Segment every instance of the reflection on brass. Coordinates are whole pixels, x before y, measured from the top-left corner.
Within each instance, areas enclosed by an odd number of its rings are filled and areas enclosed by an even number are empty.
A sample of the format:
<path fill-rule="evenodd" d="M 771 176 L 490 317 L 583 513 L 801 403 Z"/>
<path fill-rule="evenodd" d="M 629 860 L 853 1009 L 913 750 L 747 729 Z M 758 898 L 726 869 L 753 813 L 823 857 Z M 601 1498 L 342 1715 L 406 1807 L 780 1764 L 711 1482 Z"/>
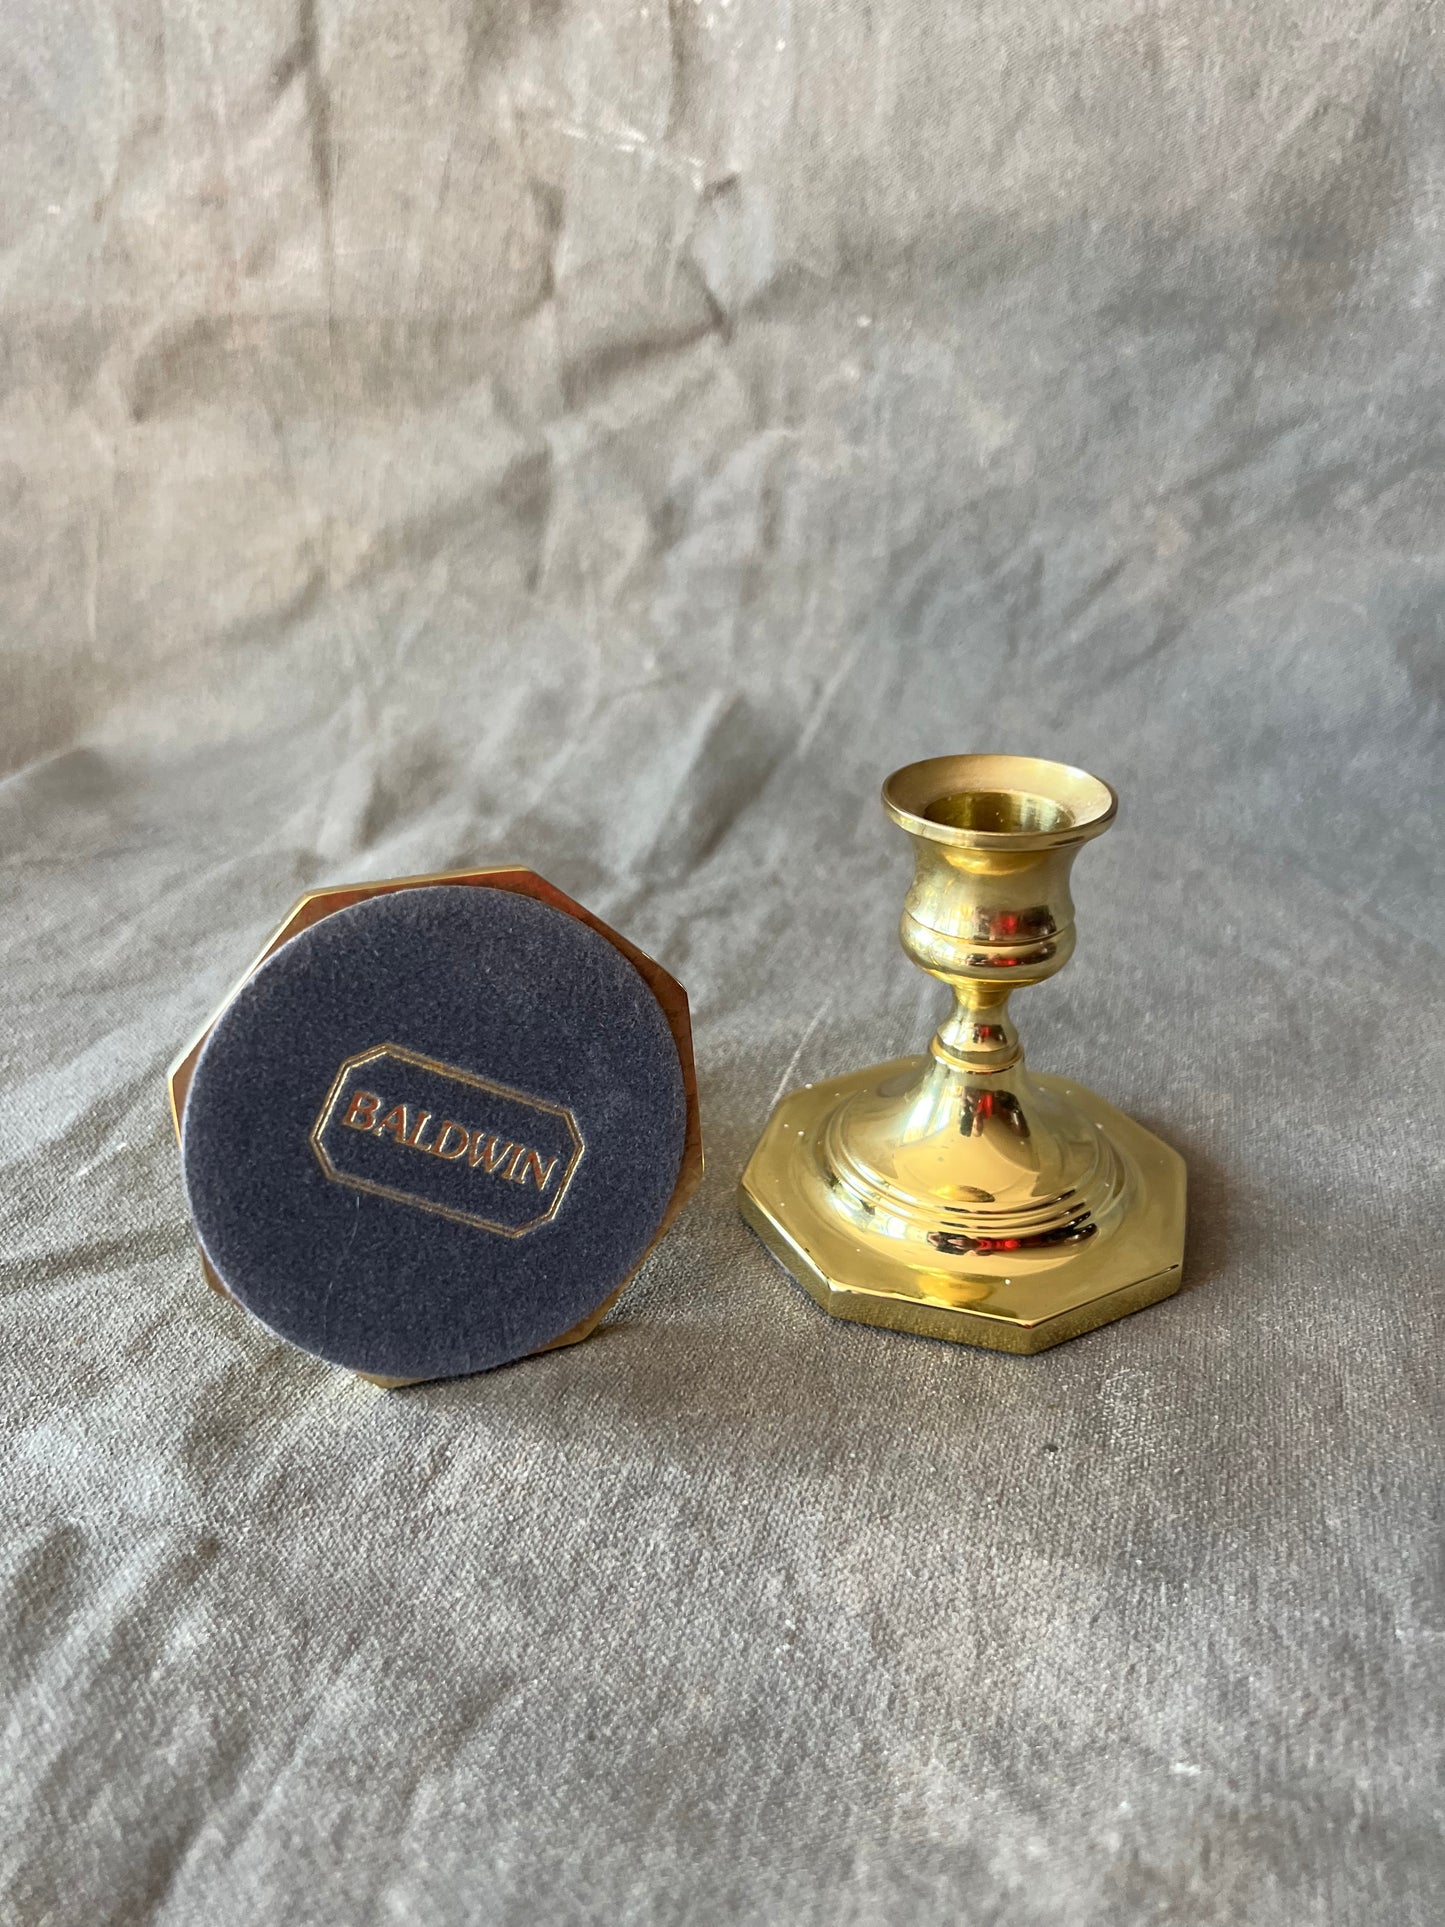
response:
<path fill-rule="evenodd" d="M 911 837 L 916 868 L 900 927 L 908 958 L 952 989 L 955 1005 L 924 1056 L 900 1059 L 797 1090 L 779 1102 L 743 1174 L 742 1214 L 785 1267 L 824 1308 L 838 1317 L 1020 1353 L 1035 1352 L 1164 1298 L 1180 1284 L 1185 1218 L 1185 1167 L 1179 1155 L 1099 1096 L 1064 1079 L 1029 1072 L 1007 1006 L 1011 991 L 1045 980 L 1069 961 L 1075 939 L 1069 872 L 1079 848 L 1111 824 L 1118 804 L 1109 786 L 1078 769 L 1030 758 L 974 755 L 929 759 L 895 772 L 883 787 L 885 812 Z"/>
<path fill-rule="evenodd" d="M 521 866 L 510 865 L 454 872 L 433 873 L 308 891 L 297 900 L 238 982 L 169 1068 L 167 1086 L 172 1123 L 179 1142 L 187 1095 L 197 1061 L 212 1029 L 238 992 L 274 953 L 294 936 L 336 912 L 381 894 L 431 885 L 473 886 L 504 890 L 542 902 L 594 929 L 630 962 L 655 996 L 675 1041 L 681 1067 L 687 1111 L 684 1150 L 678 1178 L 658 1231 L 634 1270 L 605 1301 L 559 1337 L 538 1348 L 538 1354 L 579 1343 L 593 1334 L 702 1180 L 703 1162 L 700 1116 L 688 1002 L 684 989 L 668 971 L 594 914 L 533 871 Z M 199 1257 L 204 1281 L 217 1295 L 232 1303 L 231 1295 L 202 1252 Z M 355 1373 L 380 1387 L 397 1388 L 421 1382 Z"/>

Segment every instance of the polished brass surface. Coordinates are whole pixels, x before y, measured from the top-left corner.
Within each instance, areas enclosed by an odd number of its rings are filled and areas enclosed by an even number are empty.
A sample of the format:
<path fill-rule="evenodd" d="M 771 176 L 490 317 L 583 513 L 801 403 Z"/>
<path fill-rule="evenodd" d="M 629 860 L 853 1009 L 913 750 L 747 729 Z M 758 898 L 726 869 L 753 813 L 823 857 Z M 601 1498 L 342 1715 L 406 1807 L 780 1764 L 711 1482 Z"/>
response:
<path fill-rule="evenodd" d="M 683 1075 L 687 1112 L 684 1152 L 678 1178 L 660 1226 L 632 1277 L 660 1241 L 702 1179 L 703 1161 L 700 1116 L 688 1001 L 682 986 L 665 969 L 594 914 L 528 868 L 510 865 L 455 872 L 435 873 L 310 890 L 296 901 L 242 976 L 171 1066 L 166 1080 L 173 1127 L 179 1142 L 186 1100 L 195 1066 L 212 1028 L 241 988 L 282 945 L 323 918 L 371 897 L 404 889 L 443 884 L 495 888 L 534 898 L 592 927 L 626 957 L 651 989 L 673 1034 Z M 536 1355 L 581 1342 L 593 1333 L 624 1290 L 630 1278 L 576 1325 L 537 1351 Z M 200 1261 L 203 1280 L 216 1294 L 230 1302 L 232 1297 L 202 1251 Z M 397 1388 L 421 1382 L 355 1373 L 380 1387 Z"/>
<path fill-rule="evenodd" d="M 742 1176 L 742 1213 L 787 1270 L 836 1317 L 1020 1353 L 1036 1352 L 1168 1296 L 1181 1282 L 1186 1174 L 1180 1155 L 1096 1094 L 1062 1079 L 1030 1072 L 1006 1005 L 1013 990 L 1046 980 L 1068 961 L 1076 942 L 1069 875 L 1078 850 L 1112 823 L 1118 802 L 1109 786 L 1082 771 L 1032 758 L 974 755 L 930 759 L 896 771 L 883 786 L 883 808 L 912 839 L 915 867 L 899 933 L 909 959 L 952 989 L 954 1003 L 925 1056 L 901 1059 L 797 1090 L 779 1102 Z"/>

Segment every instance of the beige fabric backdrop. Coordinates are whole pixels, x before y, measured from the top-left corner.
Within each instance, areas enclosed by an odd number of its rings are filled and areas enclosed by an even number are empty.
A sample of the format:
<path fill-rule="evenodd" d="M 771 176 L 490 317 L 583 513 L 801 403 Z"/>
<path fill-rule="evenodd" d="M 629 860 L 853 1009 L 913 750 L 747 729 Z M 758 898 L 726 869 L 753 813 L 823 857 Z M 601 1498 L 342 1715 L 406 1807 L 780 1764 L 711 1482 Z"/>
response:
<path fill-rule="evenodd" d="M 1040 0 L 1039 5 L 621 0 L 8 0 L 0 129 L 3 1167 L 0 1917 L 21 1927 L 361 1927 L 361 1923 L 777 1923 L 781 1927 L 1434 1927 L 1441 1896 L 1440 1197 L 1441 216 L 1445 128 L 1438 8 L 1377 0 Z M 510 858 L 529 861 L 666 961 L 693 993 L 710 1167 L 702 1195 L 592 1344 L 489 1378 L 390 1397 L 281 1348 L 199 1286 L 164 1115 L 163 1067 L 295 893 L 315 883 Z M 1188 1290 L 1166 1306 L 1030 1362 L 835 1326 L 773 1268 L 733 1214 L 736 1172 L 780 1088 L 921 1043 L 935 1006 L 893 939 L 907 856 L 874 802 L 892 764 L 950 748 L 1017 748 L 1095 766 L 1123 792 L 1120 826 L 1079 862 L 1079 959 L 1020 1010 L 1035 1061 L 1090 1080 L 1186 1151 L 1194 1183 Z"/>

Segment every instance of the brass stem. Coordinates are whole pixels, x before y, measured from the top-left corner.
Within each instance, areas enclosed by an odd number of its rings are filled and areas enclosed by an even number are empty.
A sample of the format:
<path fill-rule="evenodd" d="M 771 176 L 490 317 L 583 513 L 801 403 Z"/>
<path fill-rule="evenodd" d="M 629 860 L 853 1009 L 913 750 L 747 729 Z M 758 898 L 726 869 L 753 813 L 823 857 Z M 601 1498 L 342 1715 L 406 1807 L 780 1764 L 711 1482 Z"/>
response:
<path fill-rule="evenodd" d="M 994 1075 L 1023 1065 L 1024 1054 L 1019 1035 L 1006 1009 L 1012 989 L 966 981 L 953 984 L 955 1007 L 931 1040 L 930 1051 L 936 1060 L 950 1069 L 974 1075 Z"/>

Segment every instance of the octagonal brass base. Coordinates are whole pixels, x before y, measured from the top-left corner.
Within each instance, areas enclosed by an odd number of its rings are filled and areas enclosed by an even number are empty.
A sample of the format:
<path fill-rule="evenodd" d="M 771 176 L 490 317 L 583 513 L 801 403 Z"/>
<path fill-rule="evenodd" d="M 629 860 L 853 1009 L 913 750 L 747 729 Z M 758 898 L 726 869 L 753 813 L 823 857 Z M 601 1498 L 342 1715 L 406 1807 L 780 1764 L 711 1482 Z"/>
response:
<path fill-rule="evenodd" d="M 778 1104 L 744 1172 L 738 1197 L 743 1216 L 787 1270 L 826 1311 L 839 1318 L 1016 1353 L 1035 1353 L 1170 1296 L 1181 1283 L 1186 1195 L 1185 1163 L 1178 1154 L 1098 1095 L 1060 1078 L 1033 1074 L 1027 1084 L 1049 1110 L 1057 1099 L 1107 1148 L 1111 1177 L 1092 1212 L 1054 1242 L 960 1237 L 946 1227 L 957 1219 L 945 1196 L 895 1195 L 890 1203 L 865 1199 L 842 1170 L 835 1126 L 851 1100 L 894 1102 L 927 1086 L 935 1071 L 927 1057 L 895 1061 L 795 1091 Z M 933 1159 L 957 1156 L 956 1133 L 933 1145 Z"/>

